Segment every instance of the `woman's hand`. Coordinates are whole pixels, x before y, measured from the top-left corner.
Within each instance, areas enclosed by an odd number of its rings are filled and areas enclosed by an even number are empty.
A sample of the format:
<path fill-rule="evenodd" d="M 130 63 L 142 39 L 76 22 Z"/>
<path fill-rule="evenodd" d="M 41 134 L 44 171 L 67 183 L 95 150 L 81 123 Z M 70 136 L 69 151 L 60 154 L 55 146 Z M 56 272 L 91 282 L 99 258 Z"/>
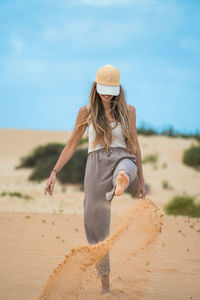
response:
<path fill-rule="evenodd" d="M 147 195 L 146 189 L 144 183 L 145 182 L 139 182 L 139 184 L 137 198 L 146 198 L 146 193 Z"/>
<path fill-rule="evenodd" d="M 49 178 L 46 184 L 44 191 L 45 195 L 47 194 L 45 193 L 49 193 L 52 197 L 54 187 L 56 180 L 56 172 L 54 171 L 52 171 L 50 176 L 49 177 Z"/>

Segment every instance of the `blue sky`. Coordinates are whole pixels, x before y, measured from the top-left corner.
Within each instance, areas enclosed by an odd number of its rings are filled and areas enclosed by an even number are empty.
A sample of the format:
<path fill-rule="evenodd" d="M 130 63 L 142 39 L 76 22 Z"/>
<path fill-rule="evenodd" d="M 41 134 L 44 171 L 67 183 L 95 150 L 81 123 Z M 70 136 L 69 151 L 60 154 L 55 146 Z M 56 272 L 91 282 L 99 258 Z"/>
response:
<path fill-rule="evenodd" d="M 56 0 L 0 0 L 0 128 L 13 128 L 55 130 L 72 130 L 80 107 L 88 103 L 88 95 L 97 70 L 101 65 L 112 64 L 120 69 L 121 83 L 125 90 L 127 102 L 135 106 L 136 110 L 137 125 L 146 124 L 158 130 L 172 126 L 177 130 L 186 133 L 200 131 L 199 111 L 200 107 L 200 1 L 184 0 L 169 1 L 143 0 Z"/>

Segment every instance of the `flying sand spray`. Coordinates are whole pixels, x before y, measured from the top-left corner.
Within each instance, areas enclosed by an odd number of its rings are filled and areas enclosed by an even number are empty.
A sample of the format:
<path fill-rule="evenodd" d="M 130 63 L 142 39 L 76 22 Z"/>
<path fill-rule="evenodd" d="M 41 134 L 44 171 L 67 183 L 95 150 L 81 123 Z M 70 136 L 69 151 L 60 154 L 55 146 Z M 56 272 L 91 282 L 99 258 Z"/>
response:
<path fill-rule="evenodd" d="M 70 253 L 66 255 L 66 257 L 62 263 L 55 267 L 38 299 L 39 300 L 55 300 L 60 299 L 65 300 L 70 299 L 81 299 L 81 283 L 84 279 L 89 278 L 88 268 L 98 262 L 106 253 L 106 252 L 112 248 L 116 241 L 120 239 L 124 233 L 130 229 L 130 225 L 133 225 L 136 232 L 140 238 L 138 241 L 134 239 L 135 247 L 132 257 L 139 251 L 145 248 L 150 244 L 155 241 L 162 228 L 162 221 L 161 219 L 163 215 L 154 202 L 150 199 L 146 198 L 137 201 L 128 211 L 123 218 L 118 228 L 113 235 L 110 236 L 105 240 L 95 245 L 83 246 L 71 249 Z"/>

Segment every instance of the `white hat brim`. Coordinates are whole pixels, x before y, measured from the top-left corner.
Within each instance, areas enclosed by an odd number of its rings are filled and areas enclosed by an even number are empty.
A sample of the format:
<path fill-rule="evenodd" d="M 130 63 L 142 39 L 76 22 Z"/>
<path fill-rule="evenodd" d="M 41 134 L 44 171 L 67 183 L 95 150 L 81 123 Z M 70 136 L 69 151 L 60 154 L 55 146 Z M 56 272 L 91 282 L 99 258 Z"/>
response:
<path fill-rule="evenodd" d="M 97 91 L 99 94 L 112 95 L 116 96 L 119 95 L 120 91 L 120 87 L 119 85 L 117 86 L 112 86 L 102 85 L 97 83 L 96 87 Z"/>

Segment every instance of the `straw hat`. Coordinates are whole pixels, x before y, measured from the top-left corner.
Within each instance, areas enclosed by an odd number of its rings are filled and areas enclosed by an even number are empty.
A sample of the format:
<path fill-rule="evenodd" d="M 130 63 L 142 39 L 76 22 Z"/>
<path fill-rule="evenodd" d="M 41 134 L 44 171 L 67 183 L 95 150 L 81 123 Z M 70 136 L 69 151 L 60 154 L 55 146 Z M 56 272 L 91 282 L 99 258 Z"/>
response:
<path fill-rule="evenodd" d="M 120 74 L 119 70 L 115 67 L 111 65 L 108 64 L 103 66 L 98 69 L 95 80 L 97 84 L 96 88 L 98 93 L 100 94 L 113 95 L 119 95 L 120 91 Z"/>

